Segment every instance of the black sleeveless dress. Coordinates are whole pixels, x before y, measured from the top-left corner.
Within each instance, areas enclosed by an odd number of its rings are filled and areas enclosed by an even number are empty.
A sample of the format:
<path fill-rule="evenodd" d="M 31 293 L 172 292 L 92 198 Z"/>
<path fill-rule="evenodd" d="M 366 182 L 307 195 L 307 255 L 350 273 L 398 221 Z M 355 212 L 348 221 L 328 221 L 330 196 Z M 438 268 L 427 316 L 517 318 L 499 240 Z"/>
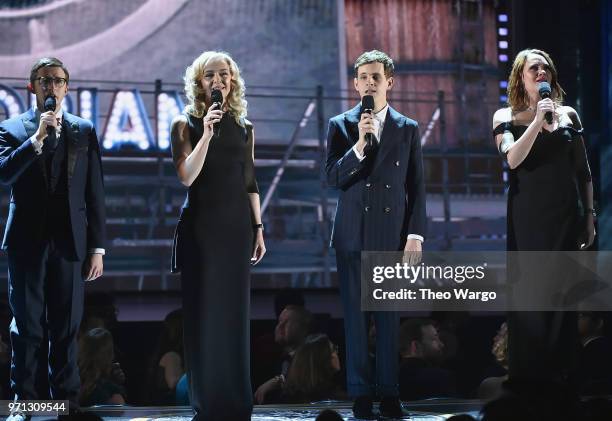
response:
<path fill-rule="evenodd" d="M 518 167 L 510 171 L 507 210 L 507 251 L 573 251 L 579 249 L 578 240 L 582 225 L 580 221 L 580 198 L 577 183 L 584 183 L 591 177 L 581 132 L 571 127 L 561 126 L 551 132 L 544 130 L 538 135 L 528 155 Z M 512 311 L 508 315 L 509 349 L 509 374 L 511 379 L 555 380 L 571 380 L 575 372 L 577 333 L 577 320 L 574 312 Z M 508 254 L 508 276 L 514 281 L 520 279 L 524 288 L 540 291 L 540 279 L 533 279 L 528 270 L 520 269 L 540 264 L 551 264 L 551 260 L 540 254 L 522 254 L 518 256 Z M 516 141 L 525 132 L 526 126 L 504 123 L 495 129 L 494 134 L 499 134 L 506 130 L 511 131 Z M 519 296 L 525 299 L 530 298 L 524 292 Z"/>
<path fill-rule="evenodd" d="M 172 263 L 173 271 L 181 271 L 184 319 L 185 364 L 190 388 L 190 399 L 199 420 L 249 420 L 252 409 L 252 393 L 250 379 L 249 345 L 250 307 L 250 259 L 253 247 L 254 235 L 248 193 L 258 193 L 252 155 L 252 126 L 240 127 L 229 113 L 225 113 L 220 123 L 219 137 L 212 137 L 202 170 L 189 188 L 176 232 Z M 191 144 L 194 149 L 203 132 L 202 119 L 186 114 Z"/>

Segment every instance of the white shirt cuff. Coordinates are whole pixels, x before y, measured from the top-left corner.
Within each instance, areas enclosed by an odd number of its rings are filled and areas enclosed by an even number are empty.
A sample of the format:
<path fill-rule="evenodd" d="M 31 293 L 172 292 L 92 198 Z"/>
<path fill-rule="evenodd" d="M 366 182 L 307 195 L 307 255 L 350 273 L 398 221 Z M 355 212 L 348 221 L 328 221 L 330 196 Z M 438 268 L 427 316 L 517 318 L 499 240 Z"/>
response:
<path fill-rule="evenodd" d="M 101 248 L 92 248 L 94 249 L 89 249 L 88 253 L 91 254 L 98 254 L 105 255 L 105 249 Z"/>
<path fill-rule="evenodd" d="M 366 157 L 364 156 L 360 153 L 359 152 L 355 144 L 352 148 L 356 156 L 360 162 Z"/>
<path fill-rule="evenodd" d="M 407 237 L 407 239 L 412 239 L 419 240 L 422 244 L 424 241 L 424 237 L 420 235 L 416 234 L 409 234 Z"/>
<path fill-rule="evenodd" d="M 34 149 L 36 154 L 38 155 L 42 154 L 42 152 L 43 142 L 38 141 L 35 136 L 33 136 L 29 139 Z"/>

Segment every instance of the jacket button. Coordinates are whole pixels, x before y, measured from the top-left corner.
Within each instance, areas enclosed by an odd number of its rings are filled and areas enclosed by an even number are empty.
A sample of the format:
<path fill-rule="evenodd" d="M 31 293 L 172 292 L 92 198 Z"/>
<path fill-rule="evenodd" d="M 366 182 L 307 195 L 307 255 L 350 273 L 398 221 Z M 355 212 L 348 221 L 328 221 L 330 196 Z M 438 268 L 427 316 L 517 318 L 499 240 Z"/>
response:
<path fill-rule="evenodd" d="M 386 189 L 390 189 L 391 186 L 388 184 L 386 184 L 385 187 Z"/>
<path fill-rule="evenodd" d="M 396 161 L 395 164 L 395 166 L 399 166 L 400 165 L 400 161 Z"/>
<path fill-rule="evenodd" d="M 385 207 L 384 210 L 385 213 L 389 213 L 391 209 L 390 207 Z"/>
<path fill-rule="evenodd" d="M 368 188 L 371 187 L 371 183 L 366 183 L 366 185 L 364 185 Z"/>
<path fill-rule="evenodd" d="M 364 212 L 368 212 L 370 210 L 370 206 L 365 206 L 364 210 L 366 211 Z"/>

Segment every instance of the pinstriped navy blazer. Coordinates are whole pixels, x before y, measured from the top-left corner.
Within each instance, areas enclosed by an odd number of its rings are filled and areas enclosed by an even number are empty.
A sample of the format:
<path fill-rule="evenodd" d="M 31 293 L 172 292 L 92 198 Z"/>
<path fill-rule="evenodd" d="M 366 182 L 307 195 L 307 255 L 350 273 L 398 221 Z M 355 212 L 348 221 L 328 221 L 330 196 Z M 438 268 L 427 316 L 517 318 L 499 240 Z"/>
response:
<path fill-rule="evenodd" d="M 328 129 L 326 171 L 328 185 L 340 191 L 330 246 L 342 251 L 391 251 L 402 250 L 409 234 L 418 234 L 425 237 L 426 225 L 425 193 L 421 146 L 417 123 L 389 107 L 378 152 L 360 162 L 352 149 L 358 138 L 358 124 L 360 117 L 360 104 L 354 108 L 330 119 Z"/>

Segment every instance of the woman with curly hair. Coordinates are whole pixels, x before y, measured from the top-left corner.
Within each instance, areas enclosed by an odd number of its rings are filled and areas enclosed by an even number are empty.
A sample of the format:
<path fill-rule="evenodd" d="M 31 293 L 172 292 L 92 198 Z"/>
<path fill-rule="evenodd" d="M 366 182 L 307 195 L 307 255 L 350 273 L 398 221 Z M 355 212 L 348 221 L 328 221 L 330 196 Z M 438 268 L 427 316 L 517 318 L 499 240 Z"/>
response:
<path fill-rule="evenodd" d="M 183 113 L 174 120 L 171 129 L 172 155 L 178 178 L 189 189 L 182 209 L 175 235 L 172 263 L 173 271 L 181 271 L 184 319 L 184 355 L 192 405 L 196 413 L 196 420 L 213 420 L 218 419 L 249 420 L 252 409 L 249 354 L 250 282 L 250 266 L 259 262 L 265 253 L 259 195 L 254 170 L 254 138 L 252 125 L 245 117 L 244 83 L 236 63 L 226 52 L 208 51 L 201 54 L 186 70 L 184 78 L 186 95 L 189 101 Z"/>
<path fill-rule="evenodd" d="M 289 368 L 286 381 L 283 386 L 284 401 L 294 403 L 307 403 L 316 401 L 347 398 L 337 386 L 335 380 L 336 375 L 340 370 L 340 365 L 337 348 L 324 333 L 307 336 L 304 344 L 300 346 L 296 352 Z"/>

